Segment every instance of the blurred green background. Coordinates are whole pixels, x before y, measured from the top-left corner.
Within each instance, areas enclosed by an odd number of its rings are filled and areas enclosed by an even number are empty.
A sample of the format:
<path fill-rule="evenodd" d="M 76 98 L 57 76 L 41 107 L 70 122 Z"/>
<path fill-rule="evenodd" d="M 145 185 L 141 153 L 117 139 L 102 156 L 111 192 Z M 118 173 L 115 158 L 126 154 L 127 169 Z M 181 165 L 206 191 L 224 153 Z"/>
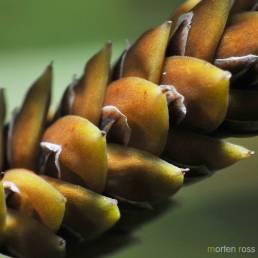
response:
<path fill-rule="evenodd" d="M 0 0 L 0 86 L 6 88 L 10 113 L 14 107 L 20 105 L 26 89 L 53 59 L 55 72 L 53 101 L 54 105 L 58 102 L 62 92 L 69 82 L 74 74 L 80 74 L 88 58 L 102 47 L 109 39 L 114 43 L 114 60 L 126 45 L 126 40 L 133 42 L 144 30 L 161 23 L 168 18 L 174 7 L 181 1 L 165 0 L 154 1 L 142 0 L 112 0 L 78 1 L 58 0 L 54 1 L 10 0 L 6 1 Z M 122 234 L 114 239 L 111 235 L 103 241 L 79 246 L 70 254 L 70 258 L 81 257 L 140 258 L 146 257 L 153 258 L 196 258 L 219 257 L 224 255 L 207 254 L 207 246 L 254 246 L 258 249 L 258 157 L 254 157 L 217 173 L 213 176 L 195 184 L 183 188 L 173 199 L 166 210 L 158 216 L 153 212 L 156 218 L 144 224 L 135 230 L 130 236 Z M 258 152 L 258 137 L 247 138 L 229 139 Z M 257 250 L 255 255 L 241 254 L 225 255 L 230 257 L 257 257 Z"/>
<path fill-rule="evenodd" d="M 30 83 L 40 74 L 50 61 L 54 60 L 55 75 L 54 102 L 55 104 L 60 96 L 60 91 L 64 89 L 70 81 L 74 74 L 80 74 L 87 60 L 102 47 L 107 41 L 111 40 L 114 47 L 113 59 L 115 59 L 127 45 L 127 41 L 132 42 L 145 30 L 161 23 L 169 17 L 175 5 L 181 1 L 165 0 L 158 1 L 118 0 L 95 0 L 93 1 L 81 0 L 70 1 L 66 0 L 44 1 L 20 0 L 10 0 L 6 1 L 0 0 L 0 63 L 1 67 L 0 72 L 0 86 L 8 88 L 8 97 L 11 109 L 21 102 L 23 94 Z M 15 100 L 10 98 L 15 91 Z"/>

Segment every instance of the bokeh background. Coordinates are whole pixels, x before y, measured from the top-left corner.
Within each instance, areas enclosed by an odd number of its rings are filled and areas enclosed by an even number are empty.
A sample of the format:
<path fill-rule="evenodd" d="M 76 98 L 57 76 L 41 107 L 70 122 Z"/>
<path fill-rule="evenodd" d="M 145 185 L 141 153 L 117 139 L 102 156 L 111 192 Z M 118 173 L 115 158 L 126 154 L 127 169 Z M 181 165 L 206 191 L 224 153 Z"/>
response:
<path fill-rule="evenodd" d="M 81 74 L 86 61 L 109 40 L 113 41 L 114 51 L 113 60 L 115 60 L 127 44 L 127 40 L 132 42 L 145 30 L 161 23 L 168 18 L 175 6 L 182 1 L 178 0 L 96 0 L 92 1 L 86 0 L 47 0 L 43 1 L 23 0 L 0 0 L 0 86 L 6 88 L 10 114 L 13 108 L 20 105 L 26 89 L 51 61 L 54 61 L 54 83 L 53 106 L 59 101 L 62 92 L 69 82 L 74 74 Z M 184 187 L 159 215 L 154 210 L 147 213 L 156 217 L 140 226 L 129 236 L 124 234 L 107 236 L 104 240 L 74 248 L 69 257 L 73 258 L 80 257 L 141 258 L 145 257 L 154 258 L 196 258 L 219 257 L 224 255 L 207 254 L 207 246 L 254 246 L 258 249 L 258 156 L 239 163 L 197 183 Z M 238 143 L 258 152 L 258 137 L 248 138 L 230 138 L 234 143 Z M 232 257 L 257 257 L 258 251 L 255 255 L 239 254 L 226 255 Z"/>

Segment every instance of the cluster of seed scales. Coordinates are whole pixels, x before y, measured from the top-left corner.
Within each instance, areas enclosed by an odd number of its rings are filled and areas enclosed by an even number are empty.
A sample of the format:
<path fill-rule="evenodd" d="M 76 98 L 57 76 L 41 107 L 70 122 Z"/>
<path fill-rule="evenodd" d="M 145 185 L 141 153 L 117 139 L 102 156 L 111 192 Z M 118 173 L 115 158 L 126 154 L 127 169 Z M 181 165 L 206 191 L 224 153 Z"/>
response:
<path fill-rule="evenodd" d="M 0 91 L 0 121 L 1 131 L 0 146 L 1 150 L 0 167 L 4 171 L 0 186 L 0 238 L 4 249 L 15 256 L 29 258 L 56 258 L 65 256 L 65 240 L 55 234 L 63 226 L 85 239 L 95 238 L 114 226 L 120 217 L 119 204 L 126 203 L 133 205 L 143 205 L 156 203 L 172 196 L 183 184 L 184 176 L 197 176 L 216 170 L 221 169 L 249 156 L 254 153 L 243 147 L 226 142 L 214 136 L 218 130 L 230 133 L 256 132 L 258 128 L 258 113 L 257 109 L 258 91 L 258 21 L 257 2 L 253 0 L 188 0 L 178 8 L 169 21 L 144 33 L 133 45 L 126 49 L 112 69 L 110 65 L 112 45 L 109 43 L 88 61 L 83 74 L 79 79 L 75 79 L 67 88 L 54 115 L 49 112 L 52 82 L 52 64 L 46 70 L 29 89 L 22 105 L 9 123 L 5 125 L 5 104 L 3 90 Z"/>

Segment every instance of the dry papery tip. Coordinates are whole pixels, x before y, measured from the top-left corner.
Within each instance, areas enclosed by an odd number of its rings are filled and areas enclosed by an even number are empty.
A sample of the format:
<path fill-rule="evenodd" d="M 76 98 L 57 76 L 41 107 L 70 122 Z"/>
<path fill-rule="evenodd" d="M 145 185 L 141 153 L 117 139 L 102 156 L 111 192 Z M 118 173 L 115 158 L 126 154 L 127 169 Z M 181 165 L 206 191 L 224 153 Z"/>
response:
<path fill-rule="evenodd" d="M 239 69 L 241 73 L 256 63 L 257 63 L 258 59 L 258 56 L 250 54 L 250 55 L 235 57 L 224 58 L 220 59 L 216 59 L 214 62 L 215 65 L 224 70 Z M 233 75 L 236 76 L 236 75 L 237 74 Z"/>
<path fill-rule="evenodd" d="M 44 171 L 45 167 L 46 163 L 47 163 L 49 158 L 50 158 L 50 155 L 54 155 L 54 162 L 57 172 L 57 176 L 60 180 L 61 176 L 61 171 L 59 161 L 59 157 L 62 151 L 62 149 L 61 145 L 55 144 L 48 142 L 42 142 L 41 141 L 40 146 L 43 152 L 43 162 L 41 166 L 41 172 L 46 172 Z"/>
<path fill-rule="evenodd" d="M 131 133 L 131 129 L 128 124 L 127 118 L 119 109 L 114 106 L 110 105 L 109 105 L 102 107 L 102 115 L 101 119 L 100 128 L 103 131 L 107 134 L 108 134 L 114 125 L 117 124 L 119 128 L 119 132 L 117 136 L 119 140 L 120 143 L 120 141 L 125 145 L 127 145 L 130 139 Z"/>
<path fill-rule="evenodd" d="M 20 193 L 20 191 L 18 187 L 17 188 L 16 184 L 10 181 L 4 181 L 3 184 L 5 190 L 8 190 L 14 193 Z"/>
<path fill-rule="evenodd" d="M 64 239 L 60 238 L 59 239 L 58 243 L 60 247 L 65 247 L 66 245 L 66 241 Z"/>
<path fill-rule="evenodd" d="M 103 196 L 107 199 L 105 200 L 107 200 L 111 203 L 110 204 L 115 206 L 118 205 L 118 200 L 117 200 L 113 198 Z"/>
<path fill-rule="evenodd" d="M 189 168 L 188 168 L 181 168 L 182 173 L 184 176 L 191 171 L 190 170 Z"/>
<path fill-rule="evenodd" d="M 176 120 L 174 121 L 176 124 L 180 124 L 184 119 L 186 115 L 187 111 L 186 107 L 184 102 L 185 100 L 184 96 L 180 94 L 174 86 L 170 85 L 161 85 L 159 86 L 163 94 L 165 94 L 165 95 L 167 99 L 167 104 L 169 105 L 172 103 L 174 103 L 174 105 L 173 109 L 176 114 Z"/>
<path fill-rule="evenodd" d="M 240 62 L 247 63 L 254 63 L 258 60 L 258 56 L 257 55 L 249 54 L 250 55 L 240 56 L 236 56 L 225 58 L 217 59 L 214 61 L 215 65 L 222 65 L 226 63 L 242 63 Z"/>

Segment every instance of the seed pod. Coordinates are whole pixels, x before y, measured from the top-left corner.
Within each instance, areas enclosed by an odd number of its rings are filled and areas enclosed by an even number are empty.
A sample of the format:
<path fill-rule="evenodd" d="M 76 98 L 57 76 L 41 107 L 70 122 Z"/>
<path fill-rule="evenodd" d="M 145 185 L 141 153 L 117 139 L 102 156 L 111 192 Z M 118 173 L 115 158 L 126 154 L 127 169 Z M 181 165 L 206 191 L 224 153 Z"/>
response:
<path fill-rule="evenodd" d="M 39 151 L 39 144 L 45 124 L 50 101 L 51 90 L 52 80 L 52 64 L 46 70 L 39 78 L 31 87 L 28 91 L 22 106 L 20 110 L 14 117 L 9 127 L 8 138 L 8 160 L 9 166 L 13 168 L 18 167 L 26 168 L 31 169 L 35 169 Z"/>
<path fill-rule="evenodd" d="M 2 172 L 4 165 L 5 151 L 5 147 L 4 130 L 4 125 L 6 113 L 6 104 L 4 90 L 3 88 L 0 88 L 0 169 Z"/>
<path fill-rule="evenodd" d="M 142 151 L 117 145 L 108 145 L 108 167 L 109 165 L 107 184 L 105 192 L 109 195 L 123 199 L 136 202 L 157 202 L 168 198 L 180 189 L 183 183 L 184 177 L 184 173 L 181 169 L 170 164 L 149 153 Z"/>
<path fill-rule="evenodd" d="M 55 152 L 56 156 L 57 169 L 60 170 L 59 176 L 66 181 L 71 181 L 73 184 L 73 179 L 70 177 L 77 177 L 82 180 L 84 185 L 85 185 L 90 189 L 97 192 L 102 192 L 104 188 L 106 180 L 107 167 L 106 144 L 106 139 L 105 134 L 94 125 L 86 119 L 76 116 L 69 115 L 71 116 L 66 116 L 58 120 L 51 126 L 47 129 L 43 137 L 43 142 L 46 142 L 45 147 L 51 151 Z M 53 145 L 58 148 L 53 150 Z M 70 171 L 66 173 L 67 169 Z"/>
<path fill-rule="evenodd" d="M 70 110 L 69 114 L 77 115 L 86 118 L 91 122 L 97 126 L 98 126 L 100 121 L 101 111 L 108 82 L 109 78 L 110 66 L 111 53 L 112 49 L 112 44 L 108 43 L 103 49 L 90 59 L 85 68 L 84 74 L 81 78 L 73 87 L 73 96 L 69 96 L 73 98 L 71 102 Z"/>
<path fill-rule="evenodd" d="M 253 6 L 254 6 L 257 1 L 258 0 L 235 0 L 235 2 L 231 11 L 231 15 L 232 14 L 238 13 L 251 10 Z"/>
<path fill-rule="evenodd" d="M 201 0 L 187 0 L 183 3 L 177 8 L 176 9 L 173 13 L 170 20 L 174 22 L 176 22 L 180 16 L 191 11 L 195 6 L 201 2 Z"/>
<path fill-rule="evenodd" d="M 44 180 L 37 175 L 31 171 L 23 169 L 14 169 L 6 172 L 4 176 L 3 180 L 5 184 L 9 182 L 14 183 L 22 194 L 26 196 L 28 201 L 30 202 L 32 206 L 35 210 L 41 222 L 45 224 L 49 228 L 54 231 L 58 230 L 62 223 L 65 211 L 65 205 L 66 201 L 63 195 L 61 194 L 53 187 Z M 26 201 L 24 198 L 23 201 Z"/>
<path fill-rule="evenodd" d="M 105 100 L 105 105 L 112 105 L 116 107 L 127 117 L 129 125 L 131 129 L 131 137 L 128 145 L 134 147 L 159 155 L 163 150 L 166 139 L 169 126 L 169 116 L 166 98 L 158 86 L 146 80 L 135 77 L 127 77 L 114 82 L 109 86 L 107 92 Z"/>
<path fill-rule="evenodd" d="M 5 243 L 4 243 L 9 252 L 16 257 L 37 258 L 60 258 L 65 256 L 65 241 L 61 238 L 57 236 L 53 233 L 46 227 L 32 218 L 28 217 L 8 208 L 8 213 L 7 217 L 6 228 L 4 235 Z"/>
<path fill-rule="evenodd" d="M 172 85 L 174 85 L 178 92 L 184 96 L 187 110 L 186 117 L 182 124 L 186 127 L 195 128 L 207 132 L 215 130 L 224 121 L 228 107 L 229 91 L 229 80 L 231 76 L 229 72 L 226 72 L 202 60 L 189 57 L 179 57 L 171 57 L 166 59 L 164 70 L 162 77 L 161 83 Z"/>
<path fill-rule="evenodd" d="M 160 77 L 165 56 L 166 49 L 170 33 L 171 26 L 171 22 L 167 21 L 161 25 L 144 33 L 126 52 L 123 57 L 120 67 L 120 77 L 131 77 L 131 76 L 143 78 L 154 83 L 158 84 L 160 80 Z"/>
<path fill-rule="evenodd" d="M 226 119 L 223 126 L 228 129 L 235 132 L 253 132 L 258 131 L 258 113 L 257 109 L 258 95 L 258 91 L 247 91 L 232 89 L 230 92 L 230 102 L 228 111 Z"/>
<path fill-rule="evenodd" d="M 187 42 L 185 48 L 185 55 L 194 57 L 202 59 L 210 62 L 213 61 L 218 44 L 224 31 L 224 30 L 232 4 L 232 0 L 219 0 L 213 1 L 207 0 L 203 0 L 192 9 L 193 16 L 191 24 L 191 28 L 189 29 L 189 33 L 187 37 Z"/>
<path fill-rule="evenodd" d="M 0 242 L 2 242 L 2 235 L 5 229 L 6 217 L 6 207 L 5 196 L 2 180 L 0 182 Z"/>
<path fill-rule="evenodd" d="M 231 87 L 238 88 L 254 88 L 258 83 L 258 77 L 257 73 L 258 69 L 258 49 L 257 45 L 258 35 L 258 12 L 245 12 L 233 16 L 230 21 L 229 25 L 225 32 L 220 45 L 219 45 L 216 59 L 214 63 L 219 67 L 225 70 L 228 70 L 233 73 Z M 248 40 L 245 38 L 248 37 Z"/>
<path fill-rule="evenodd" d="M 236 162 L 249 157 L 254 153 L 246 148 L 230 143 L 203 135 L 184 131 L 175 130 L 172 132 L 170 132 L 165 150 L 162 156 L 167 160 L 181 164 L 193 166 L 205 166 L 212 171 L 224 168 L 233 164 Z"/>
<path fill-rule="evenodd" d="M 43 178 L 53 186 L 65 196 L 67 200 L 67 202 L 64 220 L 64 225 L 78 233 L 86 239 L 91 239 L 103 233 L 109 229 L 118 221 L 120 217 L 120 213 L 117 205 L 117 201 L 95 193 L 82 187 L 68 183 L 59 180 L 44 176 Z"/>
<path fill-rule="evenodd" d="M 247 12 L 239 14 L 232 17 L 230 23 L 225 32 L 217 51 L 217 59 L 221 59 L 233 57 L 239 57 L 248 55 L 252 54 L 254 55 L 258 55 L 258 46 L 257 42 L 258 38 L 258 12 Z M 247 39 L 248 36 L 248 41 Z"/>

